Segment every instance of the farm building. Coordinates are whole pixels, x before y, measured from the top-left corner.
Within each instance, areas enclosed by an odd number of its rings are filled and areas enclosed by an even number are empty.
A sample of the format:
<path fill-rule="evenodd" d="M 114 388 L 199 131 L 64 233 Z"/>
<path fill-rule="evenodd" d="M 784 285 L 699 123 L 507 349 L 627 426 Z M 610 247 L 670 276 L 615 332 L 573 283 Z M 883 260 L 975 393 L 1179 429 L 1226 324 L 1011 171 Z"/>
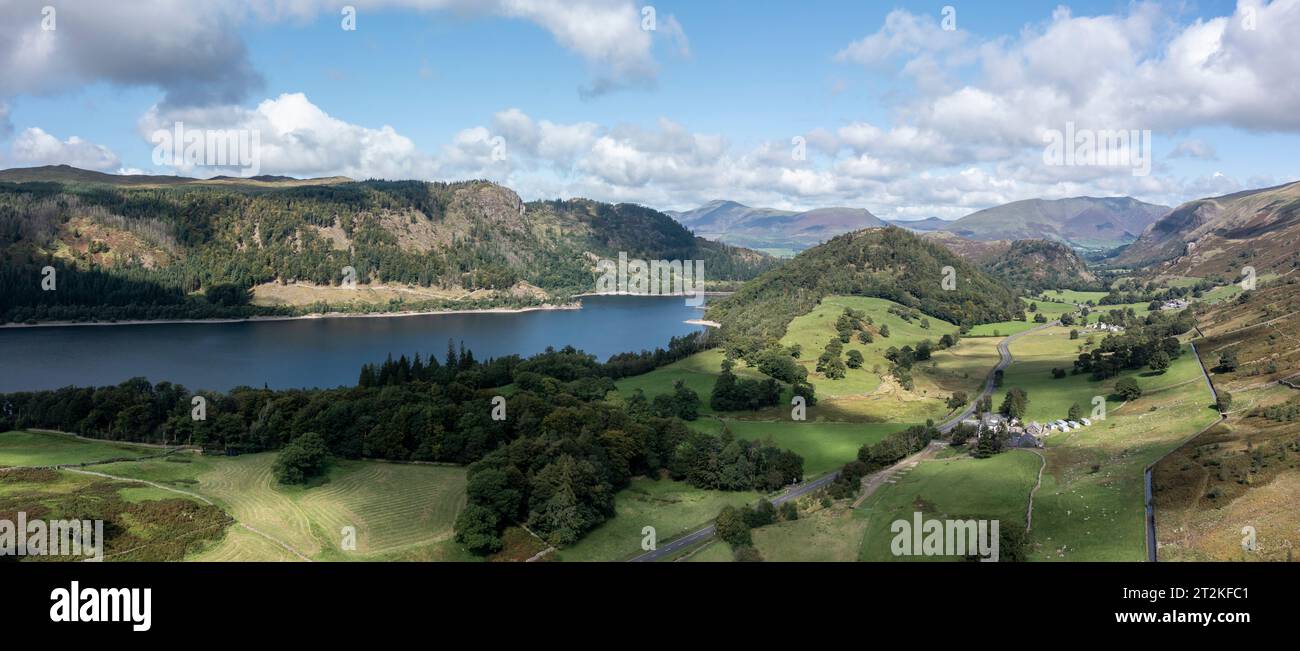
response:
<path fill-rule="evenodd" d="M 1021 433 L 1012 435 L 1007 442 L 1008 447 L 1031 448 L 1042 448 L 1043 444 L 1040 439 L 1022 431 Z"/>

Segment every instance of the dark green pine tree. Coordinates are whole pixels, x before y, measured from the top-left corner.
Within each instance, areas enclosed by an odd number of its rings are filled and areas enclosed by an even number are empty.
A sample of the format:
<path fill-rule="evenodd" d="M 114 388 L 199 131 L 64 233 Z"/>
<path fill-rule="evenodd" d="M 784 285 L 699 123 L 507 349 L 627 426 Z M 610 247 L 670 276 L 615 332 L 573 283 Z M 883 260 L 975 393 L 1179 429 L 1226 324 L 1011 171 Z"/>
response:
<path fill-rule="evenodd" d="M 445 366 L 450 369 L 454 369 L 458 368 L 458 359 L 453 341 L 450 337 L 448 340 L 445 362 Z"/>

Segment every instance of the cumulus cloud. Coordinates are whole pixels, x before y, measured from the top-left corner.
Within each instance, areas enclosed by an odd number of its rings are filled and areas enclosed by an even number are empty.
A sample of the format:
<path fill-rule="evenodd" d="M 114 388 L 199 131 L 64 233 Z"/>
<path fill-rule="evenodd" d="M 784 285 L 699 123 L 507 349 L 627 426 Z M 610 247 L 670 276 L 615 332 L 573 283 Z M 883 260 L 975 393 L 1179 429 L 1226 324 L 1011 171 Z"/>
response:
<path fill-rule="evenodd" d="M 166 106 L 192 106 L 237 103 L 262 86 L 263 78 L 253 67 L 239 29 L 247 24 L 309 19 L 322 15 L 339 16 L 341 4 L 327 0 L 143 0 L 135 2 L 105 2 L 51 3 L 46 0 L 0 0 L 0 71 L 0 100 L 22 94 L 52 94 L 99 82 L 129 87 L 144 86 L 162 89 Z M 349 0 L 359 11 L 363 30 L 365 12 L 385 10 L 440 11 L 525 20 L 545 29 L 561 46 L 577 54 L 590 68 L 594 79 L 583 91 L 590 96 L 625 86 L 652 84 L 657 71 L 651 32 L 641 28 L 642 12 L 633 0 Z M 658 29 L 680 52 L 690 52 L 683 27 L 672 15 L 659 18 Z M 44 29 L 42 9 L 54 4 L 54 29 Z"/>
<path fill-rule="evenodd" d="M 341 175 L 357 178 L 431 178 L 437 175 L 437 165 L 432 157 L 418 150 L 413 141 L 386 125 L 376 128 L 369 128 L 345 122 L 328 114 L 299 92 L 261 101 L 253 110 L 236 106 L 171 108 L 154 106 L 140 119 L 139 128 L 142 136 L 155 146 L 162 143 L 154 137 L 158 132 L 173 133 L 178 122 L 185 131 L 233 131 L 247 133 L 249 143 L 256 137 L 257 166 L 260 173 L 311 177 Z M 171 156 L 163 156 L 179 173 L 206 176 L 239 173 L 233 166 L 195 165 L 185 159 L 174 161 Z"/>
<path fill-rule="evenodd" d="M 1253 130 L 1300 131 L 1300 85 L 1294 84 L 1294 71 L 1300 68 L 1300 52 L 1285 42 L 1300 29 L 1300 0 L 1242 0 L 1232 15 L 1180 25 L 1154 4 L 1137 3 L 1122 15 L 1076 16 L 1066 7 L 1057 8 L 1045 23 L 1027 26 L 1018 37 L 977 42 L 967 37 L 961 49 L 973 53 L 972 57 L 935 58 L 935 53 L 949 51 L 956 37 L 937 28 L 934 18 L 899 10 L 891 13 L 880 30 L 840 50 L 837 60 L 866 64 L 903 59 L 903 65 L 929 71 L 938 64 L 948 76 L 966 75 L 969 81 L 954 89 L 933 93 L 933 85 L 901 103 L 900 110 L 918 127 L 932 129 L 955 141 L 1008 147 L 1039 142 L 1043 129 L 1060 128 L 1068 121 L 1100 129 L 1140 128 L 1167 131 L 1214 125 Z"/>
<path fill-rule="evenodd" d="M 889 62 L 900 56 L 916 56 L 922 54 L 956 50 L 966 44 L 968 36 L 965 32 L 956 30 L 944 30 L 937 19 L 930 15 L 919 15 L 903 10 L 894 10 L 887 15 L 883 26 L 878 31 L 850 44 L 839 51 L 835 56 L 836 60 L 855 63 L 868 66 L 876 66 Z"/>
<path fill-rule="evenodd" d="M 15 73 L 0 80 L 0 100 L 15 93 L 53 92 L 100 79 L 121 85 L 153 85 L 165 90 L 164 99 L 139 121 L 142 136 L 182 121 L 188 128 L 257 131 L 262 174 L 438 179 L 488 178 L 507 184 L 528 198 L 583 196 L 680 210 L 718 197 L 789 209 L 834 205 L 865 207 L 882 216 L 955 218 L 980 208 L 1030 197 L 1126 194 L 1166 204 L 1251 182 L 1224 176 L 1182 179 L 1170 173 L 1180 158 L 1214 159 L 1212 145 L 1185 137 L 1197 128 L 1225 126 L 1256 131 L 1300 131 L 1300 86 L 1292 81 L 1300 56 L 1285 40 L 1300 29 L 1300 0 L 1244 1 L 1228 16 L 1182 23 L 1155 5 L 1136 3 L 1113 15 L 1080 16 L 1062 7 L 1009 37 L 985 39 L 968 32 L 943 30 L 937 17 L 896 10 L 877 31 L 843 46 L 834 57 L 847 77 L 880 70 L 901 71 L 911 88 L 889 93 L 893 115 L 831 124 L 758 142 L 734 142 L 722 133 L 701 133 L 672 118 L 641 125 L 554 121 L 509 107 L 422 149 L 390 125 L 354 125 L 331 115 L 301 94 L 283 94 L 250 107 L 238 104 L 260 81 L 248 63 L 237 29 L 249 21 L 283 21 L 339 14 L 337 5 L 320 0 L 256 0 L 239 7 L 213 0 L 182 3 L 152 0 L 120 20 L 118 8 L 60 11 L 57 37 L 39 30 L 39 4 L 0 0 L 33 18 L 0 25 L 0 64 Z M 367 12 L 383 10 L 449 11 L 522 20 L 536 24 L 590 67 L 589 95 L 628 85 L 654 83 L 656 41 L 687 57 L 691 46 L 675 17 L 659 15 L 654 31 L 643 30 L 641 8 L 631 0 L 355 0 L 363 31 Z M 1166 138 L 1185 138 L 1144 178 L 1123 169 L 1043 165 L 1044 135 L 1069 123 L 1092 129 L 1151 129 Z M 98 170 L 117 165 L 111 152 L 72 138 L 62 141 L 38 129 L 23 132 L 24 151 L 62 152 L 45 158 L 87 161 Z M 203 176 L 232 171 L 181 164 L 176 171 Z M 71 36 L 89 30 L 82 21 L 99 21 L 89 42 L 73 44 Z M 204 42 L 198 32 L 224 35 L 222 42 Z M 807 155 L 796 154 L 795 136 L 803 137 Z M 178 25 L 161 27 L 183 5 Z M 5 105 L 0 102 L 0 130 L 5 123 Z"/>
<path fill-rule="evenodd" d="M 39 128 L 28 128 L 18 134 L 11 146 L 11 155 L 14 161 L 23 166 L 32 166 L 64 164 L 80 168 L 104 171 L 113 171 L 120 167 L 120 158 L 107 147 L 86 141 L 76 136 L 72 136 L 63 141 Z"/>
<path fill-rule="evenodd" d="M 1211 190 L 1244 186 L 1231 177 L 1174 178 L 1168 164 L 1155 162 L 1152 176 L 1133 177 L 1128 169 L 1045 165 L 1042 159 L 1045 137 L 1073 123 L 1081 130 L 1150 130 L 1160 139 L 1205 126 L 1269 132 L 1300 132 L 1300 85 L 1293 83 L 1294 71 L 1300 68 L 1300 51 L 1285 44 L 1300 28 L 1300 0 L 1241 0 L 1229 15 L 1183 22 L 1156 4 L 1138 2 L 1115 14 L 1083 16 L 1059 6 L 1043 22 L 1026 25 L 1016 36 L 985 39 L 960 31 L 943 31 L 936 16 L 894 10 L 876 31 L 843 47 L 833 59 L 871 71 L 899 71 L 914 84 L 909 91 L 890 93 L 895 117 L 892 124 L 857 122 L 817 129 L 806 135 L 811 148 L 835 159 L 834 170 L 910 168 L 906 178 L 887 174 L 882 184 L 865 187 L 867 201 L 896 206 L 899 214 L 954 216 L 963 209 L 1034 196 L 1055 197 L 1082 194 L 1126 194 L 1173 204 Z M 1167 158 L 1216 159 L 1214 146 L 1200 140 L 1183 140 Z M 857 166 L 843 159 L 846 153 L 870 160 Z"/>
<path fill-rule="evenodd" d="M 621 87 L 653 83 L 658 68 L 653 55 L 653 33 L 662 33 L 681 53 L 689 53 L 689 43 L 680 24 L 673 15 L 657 17 L 654 32 L 644 28 L 641 7 L 632 0 L 353 0 L 349 3 L 357 8 L 359 26 L 366 12 L 393 9 L 424 11 L 452 11 L 464 15 L 484 15 L 527 20 L 546 30 L 560 45 L 581 57 L 592 71 L 593 80 L 580 91 L 586 96 L 595 96 Z M 311 18 L 321 14 L 338 15 L 340 4 L 331 0 L 252 0 L 251 5 L 253 14 L 265 20 L 277 20 L 294 17 Z"/>
<path fill-rule="evenodd" d="M 805 151 L 785 139 L 746 145 L 734 143 L 720 134 L 695 132 L 682 123 L 662 118 L 650 125 L 579 122 L 566 123 L 537 118 L 516 107 L 499 111 L 480 125 L 461 129 L 447 142 L 425 151 L 389 126 L 369 127 L 348 123 L 328 114 L 302 94 L 288 94 L 264 101 L 251 110 L 236 107 L 169 109 L 154 106 L 139 123 L 144 138 L 182 122 L 187 130 L 255 129 L 259 135 L 259 173 L 298 176 L 346 175 L 355 178 L 450 180 L 485 177 L 513 188 L 526 199 L 584 196 L 601 200 L 636 202 L 662 209 L 686 209 L 720 197 L 756 205 L 789 208 L 828 206 L 865 207 L 884 217 L 958 217 L 984 207 L 1036 196 L 1052 198 L 1087 194 L 1130 195 L 1176 204 L 1188 192 L 1225 187 L 1228 181 L 1197 179 L 1183 182 L 1158 176 L 1138 178 L 1095 168 L 1043 167 L 1039 152 L 1027 151 L 1005 159 L 968 165 L 936 165 L 928 161 L 946 156 L 936 133 L 907 126 L 884 129 L 864 122 L 807 134 Z M 174 171 L 198 177 L 240 172 L 236 170 L 180 164 Z M 116 164 L 101 161 L 100 169 Z"/>
<path fill-rule="evenodd" d="M 239 101 L 261 83 L 261 77 L 252 69 L 245 47 L 236 30 L 242 12 L 235 5 L 217 0 L 51 3 L 44 0 L 0 0 L 0 59 L 0 97 L 60 92 L 101 81 L 123 86 L 150 86 L 162 89 L 168 104 L 187 105 Z M 54 4 L 53 29 L 48 29 L 43 8 Z"/>

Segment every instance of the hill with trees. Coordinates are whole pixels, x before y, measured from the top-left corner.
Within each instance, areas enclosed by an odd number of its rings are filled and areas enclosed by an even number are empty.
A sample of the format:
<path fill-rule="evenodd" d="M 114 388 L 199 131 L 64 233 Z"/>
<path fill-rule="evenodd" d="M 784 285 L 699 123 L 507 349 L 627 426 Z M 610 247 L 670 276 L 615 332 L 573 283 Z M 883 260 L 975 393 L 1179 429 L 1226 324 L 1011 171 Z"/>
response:
<path fill-rule="evenodd" d="M 1009 320 L 1023 312 L 1015 293 L 985 272 L 946 249 L 902 228 L 889 227 L 868 229 L 839 236 L 826 243 L 803 252 L 780 267 L 756 278 L 731 296 L 711 303 L 707 314 L 710 319 L 719 322 L 728 347 L 745 355 L 768 347 L 784 334 L 789 321 L 812 310 L 824 297 L 832 295 L 882 297 L 956 324 L 974 324 Z M 945 289 L 946 268 L 951 268 L 952 289 Z"/>
<path fill-rule="evenodd" d="M 741 281 L 777 264 L 767 255 L 698 238 L 665 214 L 633 204 L 612 205 L 580 199 L 525 204 L 512 190 L 489 182 L 349 181 L 300 182 L 231 179 L 160 184 L 107 184 L 83 170 L 42 168 L 36 177 L 68 179 L 0 183 L 0 321 L 233 317 L 318 311 L 339 295 L 326 292 L 273 308 L 256 300 L 260 286 L 290 285 L 329 289 L 354 279 L 359 287 L 429 288 L 419 296 L 445 296 L 448 300 L 405 301 L 375 309 L 433 309 L 533 305 L 596 289 L 596 261 L 626 252 L 631 259 L 704 260 L 707 281 Z M 229 304 L 227 291 L 221 301 L 206 300 L 203 293 L 226 283 L 247 291 L 254 305 Z M 46 267 L 54 269 L 55 291 L 43 286 Z M 10 170 L 0 177 L 23 178 L 36 173 Z"/>
<path fill-rule="evenodd" d="M 985 268 L 1017 289 L 1030 293 L 1040 292 L 1050 289 L 1071 289 L 1083 291 L 1103 290 L 1104 286 L 1088 268 L 1087 263 L 1070 247 L 1060 243 L 1043 240 L 1019 240 L 1012 243 L 1004 254 L 986 263 Z"/>
<path fill-rule="evenodd" d="M 1099 291 L 1104 289 L 1104 283 L 1089 269 L 1086 261 L 1072 248 L 1062 243 L 1046 240 L 970 240 L 946 231 L 924 233 L 924 238 L 942 245 L 968 261 L 975 263 L 1020 291 L 1033 294 L 1049 289 L 1073 289 L 1083 291 Z"/>

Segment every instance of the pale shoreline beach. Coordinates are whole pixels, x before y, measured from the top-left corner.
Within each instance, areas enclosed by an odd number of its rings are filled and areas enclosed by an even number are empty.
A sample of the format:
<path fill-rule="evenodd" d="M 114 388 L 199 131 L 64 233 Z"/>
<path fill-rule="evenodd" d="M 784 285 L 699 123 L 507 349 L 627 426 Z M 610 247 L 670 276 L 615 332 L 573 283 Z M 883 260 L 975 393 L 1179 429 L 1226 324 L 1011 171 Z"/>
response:
<path fill-rule="evenodd" d="M 363 313 L 332 312 L 287 316 L 256 316 L 243 318 L 188 319 L 133 320 L 72 322 L 65 321 L 43 322 L 33 324 L 19 323 L 1 324 L 0 329 L 15 328 L 67 327 L 84 326 L 111 326 L 169 324 L 208 324 L 287 321 L 315 319 L 358 318 L 382 318 L 465 314 L 520 313 L 536 311 L 575 310 L 581 309 L 581 302 L 562 305 L 545 305 L 516 308 L 494 308 L 451 310 L 406 311 Z"/>
<path fill-rule="evenodd" d="M 33 323 L 12 323 L 0 324 L 0 329 L 89 326 L 118 326 L 164 324 L 208 324 L 286 321 L 314 319 L 353 318 L 379 318 L 465 314 L 522 313 L 535 311 L 578 310 L 582 309 L 581 300 L 575 302 L 559 305 L 546 304 L 519 308 L 496 308 L 381 312 L 365 313 L 332 312 L 285 316 L 257 316 L 241 318 L 187 319 L 162 319 L 156 320 L 140 319 L 113 321 L 54 321 Z M 574 299 L 607 296 L 645 296 L 630 292 L 592 292 L 572 295 Z M 721 327 L 716 322 L 692 319 L 684 322 L 693 325 L 703 325 L 711 327 Z M 725 296 L 733 292 L 706 291 L 701 293 L 706 296 Z M 689 296 L 682 294 L 670 294 L 665 296 Z"/>

